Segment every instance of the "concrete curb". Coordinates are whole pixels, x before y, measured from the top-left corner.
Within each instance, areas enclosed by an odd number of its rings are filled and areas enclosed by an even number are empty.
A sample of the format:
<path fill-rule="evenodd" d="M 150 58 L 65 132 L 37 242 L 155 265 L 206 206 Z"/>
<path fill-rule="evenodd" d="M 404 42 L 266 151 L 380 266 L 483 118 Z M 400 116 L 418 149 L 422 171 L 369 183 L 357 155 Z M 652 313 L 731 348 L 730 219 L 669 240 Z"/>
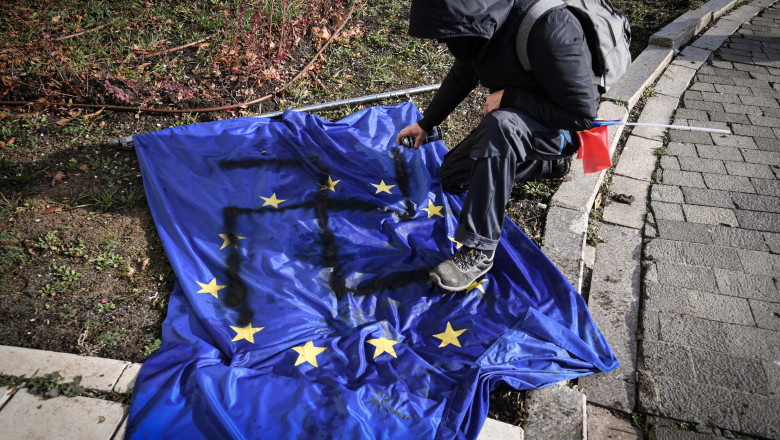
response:
<path fill-rule="evenodd" d="M 625 412 L 635 411 L 636 357 L 636 337 L 641 281 L 640 277 L 642 238 L 650 184 L 656 164 L 655 150 L 661 147 L 666 130 L 637 127 L 626 142 L 619 162 L 613 172 L 613 191 L 635 197 L 632 205 L 612 204 L 604 212 L 605 221 L 614 224 L 608 232 L 615 236 L 614 244 L 603 252 L 596 251 L 590 301 L 592 315 L 621 360 L 620 371 L 590 376 L 579 381 L 583 391 L 599 404 Z M 670 123 L 678 106 L 679 100 L 699 68 L 720 45 L 744 23 L 776 0 L 760 0 L 741 7 L 724 16 L 738 1 L 734 0 L 712 0 L 699 9 L 686 13 L 651 37 L 649 46 L 635 59 L 625 76 L 604 95 L 598 113 L 601 119 L 624 119 L 641 97 L 647 87 L 658 79 L 655 89 L 657 95 L 647 100 L 638 122 Z M 606 171 L 585 176 L 579 164 L 574 164 L 572 173 L 553 196 L 547 213 L 543 251 L 575 287 L 581 291 L 586 257 L 586 239 L 589 215 Z M 564 404 L 554 399 L 555 389 L 551 387 L 533 393 L 525 402 L 529 415 L 525 433 L 534 438 L 574 438 L 560 436 L 556 426 L 575 424 L 586 419 L 585 406 Z M 612 126 L 609 133 L 610 151 L 613 155 L 624 126 Z M 678 50 L 715 20 L 723 17 L 682 51 Z M 549 402 L 541 415 L 533 413 L 535 400 Z M 621 261 L 615 261 L 608 255 L 621 255 Z M 587 425 L 586 421 L 582 438 L 587 439 Z M 601 302 L 611 307 L 599 307 Z M 618 282 L 618 287 L 609 285 Z"/>

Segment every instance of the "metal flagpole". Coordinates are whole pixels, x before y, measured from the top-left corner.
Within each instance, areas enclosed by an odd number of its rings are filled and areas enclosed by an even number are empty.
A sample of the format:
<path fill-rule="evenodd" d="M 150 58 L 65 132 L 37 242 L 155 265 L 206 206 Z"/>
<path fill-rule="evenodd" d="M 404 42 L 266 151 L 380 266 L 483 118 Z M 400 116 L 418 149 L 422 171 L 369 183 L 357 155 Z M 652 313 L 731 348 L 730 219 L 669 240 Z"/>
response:
<path fill-rule="evenodd" d="M 293 111 L 304 112 L 327 109 L 345 105 L 361 104 L 386 99 L 405 96 L 409 96 L 436 90 L 440 88 L 441 83 L 430 85 L 381 93 L 325 103 L 303 107 L 289 110 Z M 110 137 L 107 144 L 111 147 L 133 148 L 133 143 L 132 136 L 127 137 Z M 278 111 L 252 116 L 255 117 L 262 117 L 271 118 L 282 115 L 284 111 Z"/>

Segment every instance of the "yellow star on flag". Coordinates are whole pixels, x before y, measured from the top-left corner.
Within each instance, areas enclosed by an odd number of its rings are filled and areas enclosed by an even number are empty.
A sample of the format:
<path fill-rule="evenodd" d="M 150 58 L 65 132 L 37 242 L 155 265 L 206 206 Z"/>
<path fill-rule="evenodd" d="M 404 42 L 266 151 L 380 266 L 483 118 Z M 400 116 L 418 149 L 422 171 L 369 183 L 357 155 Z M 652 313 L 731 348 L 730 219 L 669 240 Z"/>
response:
<path fill-rule="evenodd" d="M 226 246 L 231 245 L 236 248 L 238 248 L 237 241 L 241 239 L 245 239 L 246 237 L 236 235 L 235 233 L 231 233 L 227 234 L 218 234 L 224 241 L 220 248 L 220 250 L 224 249 Z"/>
<path fill-rule="evenodd" d="M 482 280 L 472 282 L 467 288 L 467 293 L 475 289 L 479 290 L 483 293 L 485 293 L 484 287 L 483 283 L 487 282 L 489 280 L 487 278 L 483 278 Z"/>
<path fill-rule="evenodd" d="M 389 194 L 392 194 L 390 190 L 391 189 L 397 185 L 388 185 L 382 180 L 381 179 L 380 184 L 370 184 L 376 188 L 376 193 L 374 194 L 378 194 L 381 192 L 385 192 Z"/>
<path fill-rule="evenodd" d="M 458 347 L 461 347 L 460 343 L 457 337 L 467 330 L 466 329 L 458 330 L 454 330 L 449 322 L 447 322 L 446 329 L 444 333 L 436 334 L 432 336 L 439 339 L 442 341 L 439 347 L 444 347 L 450 344 L 452 344 Z"/>
<path fill-rule="evenodd" d="M 333 181 L 330 175 L 328 177 L 328 181 L 323 187 L 324 190 L 330 190 L 334 192 L 335 192 L 335 185 L 341 181 L 339 180 Z"/>
<path fill-rule="evenodd" d="M 451 237 L 448 237 L 450 240 L 456 244 L 456 249 L 460 249 L 462 247 L 462 243 L 458 242 L 458 241 Z"/>
<path fill-rule="evenodd" d="M 327 349 L 324 347 L 317 347 L 313 345 L 313 341 L 307 341 L 304 346 L 293 347 L 291 348 L 299 354 L 299 355 L 294 365 L 297 366 L 304 362 L 308 362 L 315 367 L 318 367 L 316 356 Z"/>
<path fill-rule="evenodd" d="M 265 327 L 253 328 L 251 322 L 247 326 L 241 327 L 229 326 L 238 334 L 231 340 L 233 341 L 246 340 L 254 344 L 254 339 L 253 335 L 258 332 L 264 329 Z"/>
<path fill-rule="evenodd" d="M 379 338 L 367 340 L 366 342 L 375 346 L 376 348 L 375 352 L 373 357 L 374 359 L 381 354 L 387 352 L 395 358 L 397 358 L 396 354 L 392 346 L 398 343 L 398 341 L 390 340 L 384 337 Z"/>
<path fill-rule="evenodd" d="M 437 215 L 443 217 L 445 217 L 440 212 L 443 207 L 443 204 L 442 206 L 438 206 L 434 205 L 432 201 L 429 198 L 429 203 L 428 208 L 422 208 L 420 209 L 428 212 L 428 218 L 434 217 L 433 216 L 433 215 Z"/>
<path fill-rule="evenodd" d="M 260 196 L 264 201 L 263 205 L 261 206 L 269 206 L 267 205 L 273 206 L 273 207 L 278 209 L 278 205 L 283 202 L 287 200 L 283 199 L 277 199 L 275 193 L 273 193 L 271 197 L 268 198 Z"/>
<path fill-rule="evenodd" d="M 218 285 L 215 278 L 207 284 L 202 283 L 198 281 L 196 282 L 201 286 L 201 290 L 196 293 L 208 293 L 218 299 L 218 291 L 226 287 L 225 285 Z"/>

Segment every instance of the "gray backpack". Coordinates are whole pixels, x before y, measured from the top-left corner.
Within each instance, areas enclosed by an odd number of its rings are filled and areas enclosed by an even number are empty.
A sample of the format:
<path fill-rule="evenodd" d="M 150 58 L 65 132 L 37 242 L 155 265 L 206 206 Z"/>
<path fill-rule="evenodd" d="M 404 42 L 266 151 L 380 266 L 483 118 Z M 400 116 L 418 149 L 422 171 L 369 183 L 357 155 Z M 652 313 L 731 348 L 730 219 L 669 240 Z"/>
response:
<path fill-rule="evenodd" d="M 534 23 L 546 13 L 551 10 L 563 7 L 567 7 L 581 23 L 592 57 L 592 62 L 594 77 L 594 82 L 602 93 L 609 89 L 625 72 L 631 63 L 629 48 L 631 35 L 628 20 L 621 14 L 615 10 L 609 0 L 534 0 L 524 14 L 517 34 L 516 49 L 522 67 L 527 71 L 531 71 L 527 50 L 527 41 Z"/>

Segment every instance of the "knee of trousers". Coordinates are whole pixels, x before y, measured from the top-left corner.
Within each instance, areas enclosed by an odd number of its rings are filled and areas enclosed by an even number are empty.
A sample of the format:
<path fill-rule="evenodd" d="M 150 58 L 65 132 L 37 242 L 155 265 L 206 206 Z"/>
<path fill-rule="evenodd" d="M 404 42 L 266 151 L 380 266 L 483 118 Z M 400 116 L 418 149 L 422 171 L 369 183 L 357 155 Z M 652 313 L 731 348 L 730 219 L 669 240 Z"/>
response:
<path fill-rule="evenodd" d="M 489 157 L 493 156 L 506 157 L 511 154 L 521 158 L 525 156 L 521 150 L 525 150 L 525 145 L 530 142 L 531 132 L 519 112 L 512 110 L 497 109 L 483 116 L 478 128 L 480 135 L 472 155 L 474 157 Z"/>

